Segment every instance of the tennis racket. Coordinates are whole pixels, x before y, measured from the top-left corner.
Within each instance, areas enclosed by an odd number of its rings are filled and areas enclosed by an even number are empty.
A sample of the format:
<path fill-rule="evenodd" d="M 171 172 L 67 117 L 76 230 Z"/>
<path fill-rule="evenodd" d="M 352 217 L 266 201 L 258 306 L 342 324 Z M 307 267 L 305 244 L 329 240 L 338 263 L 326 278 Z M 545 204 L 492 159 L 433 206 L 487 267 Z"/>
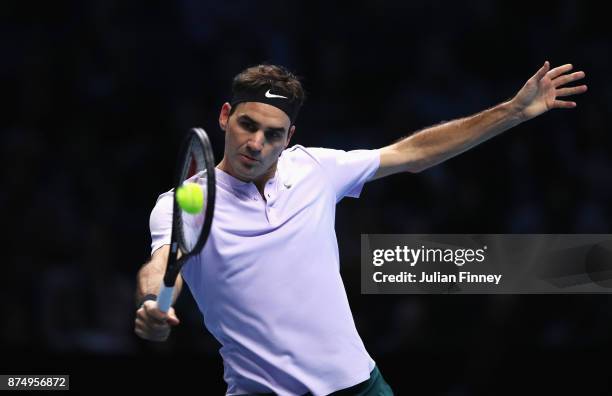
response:
<path fill-rule="evenodd" d="M 211 145 L 207 135 L 202 128 L 191 128 L 188 133 L 180 149 L 174 184 L 174 192 L 187 181 L 199 184 L 204 194 L 204 205 L 202 211 L 196 214 L 189 214 L 181 209 L 176 199 L 176 193 L 173 202 L 173 213 L 170 251 L 164 276 L 157 299 L 159 311 L 166 312 L 170 309 L 176 279 L 183 264 L 191 257 L 198 254 L 204 246 L 211 229 L 215 203 L 215 164 Z M 181 257 L 177 258 L 180 250 Z"/>

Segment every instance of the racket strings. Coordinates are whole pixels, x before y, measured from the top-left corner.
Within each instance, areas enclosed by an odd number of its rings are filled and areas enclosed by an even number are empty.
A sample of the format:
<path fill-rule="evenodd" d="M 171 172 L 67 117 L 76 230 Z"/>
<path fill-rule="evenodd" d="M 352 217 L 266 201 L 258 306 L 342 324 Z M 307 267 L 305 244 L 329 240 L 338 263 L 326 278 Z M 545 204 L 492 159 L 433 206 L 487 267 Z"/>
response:
<path fill-rule="evenodd" d="M 187 155 L 183 164 L 182 183 L 189 182 L 198 184 L 202 189 L 204 196 L 204 205 L 200 213 L 194 214 L 190 214 L 181 210 L 180 232 L 179 230 L 179 244 L 184 253 L 189 253 L 195 249 L 200 238 L 205 220 L 207 201 L 206 159 L 203 146 L 198 138 L 194 137 L 190 141 Z"/>

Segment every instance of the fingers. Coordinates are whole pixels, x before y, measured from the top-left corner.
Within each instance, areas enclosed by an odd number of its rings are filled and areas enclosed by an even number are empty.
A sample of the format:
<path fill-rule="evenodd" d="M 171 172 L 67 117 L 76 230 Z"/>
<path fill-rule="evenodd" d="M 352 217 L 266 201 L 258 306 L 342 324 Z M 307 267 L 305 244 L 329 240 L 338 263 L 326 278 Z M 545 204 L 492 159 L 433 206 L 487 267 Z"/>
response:
<path fill-rule="evenodd" d="M 180 322 L 173 308 L 172 308 L 166 313 L 160 312 L 155 301 L 146 301 L 143 305 L 136 313 L 135 326 L 135 333 L 141 338 L 153 341 L 165 341 L 171 333 L 171 326 L 177 326 Z"/>
<path fill-rule="evenodd" d="M 545 61 L 544 64 L 536 73 L 532 78 L 536 81 L 540 81 L 547 73 L 550 67 L 550 65 L 548 61 Z"/>
<path fill-rule="evenodd" d="M 548 77 L 552 80 L 559 76 L 572 70 L 573 66 L 572 64 L 565 64 L 563 65 L 555 68 L 551 70 L 547 73 Z"/>
<path fill-rule="evenodd" d="M 556 94 L 557 97 L 563 97 L 583 93 L 587 91 L 587 86 L 585 85 L 579 85 L 581 86 L 563 88 L 557 89 Z"/>
<path fill-rule="evenodd" d="M 567 101 L 555 100 L 553 103 L 553 108 L 572 108 L 576 107 L 576 103 L 572 101 Z"/>
<path fill-rule="evenodd" d="M 175 326 L 179 324 L 180 324 L 180 320 L 178 318 L 175 313 L 174 308 L 171 307 L 168 313 L 167 323 L 171 326 Z"/>
<path fill-rule="evenodd" d="M 140 318 L 137 317 L 135 321 L 135 333 L 140 337 L 147 340 L 160 342 L 167 340 L 170 334 L 171 329 L 169 325 L 163 325 L 148 323 Z"/>
<path fill-rule="evenodd" d="M 585 77 L 585 73 L 582 71 L 578 71 L 580 72 L 575 72 L 571 74 L 565 75 L 558 77 L 553 80 L 553 85 L 554 87 L 558 87 L 566 84 L 572 82 L 579 80 Z"/>
<path fill-rule="evenodd" d="M 156 301 L 147 301 L 143 304 L 143 308 L 147 316 L 153 321 L 160 323 L 166 323 L 168 317 L 167 313 L 165 313 L 159 310 L 158 306 Z"/>
<path fill-rule="evenodd" d="M 170 307 L 169 311 L 166 313 L 160 311 L 155 301 L 147 301 L 143 306 L 145 312 L 150 319 L 155 322 L 159 324 L 168 324 L 172 326 L 177 326 L 180 322 L 178 318 L 175 313 L 174 308 Z"/>
<path fill-rule="evenodd" d="M 565 64 L 549 71 L 547 75 L 552 81 L 554 87 L 557 88 L 555 93 L 557 97 L 564 97 L 572 95 L 584 93 L 588 89 L 586 85 L 582 85 L 573 87 L 558 88 L 564 85 L 584 78 L 586 74 L 582 71 L 580 71 L 569 74 L 565 74 L 573 69 L 573 65 L 569 64 Z M 554 100 L 552 107 L 555 108 L 574 108 L 577 106 L 576 102 L 560 100 Z"/>

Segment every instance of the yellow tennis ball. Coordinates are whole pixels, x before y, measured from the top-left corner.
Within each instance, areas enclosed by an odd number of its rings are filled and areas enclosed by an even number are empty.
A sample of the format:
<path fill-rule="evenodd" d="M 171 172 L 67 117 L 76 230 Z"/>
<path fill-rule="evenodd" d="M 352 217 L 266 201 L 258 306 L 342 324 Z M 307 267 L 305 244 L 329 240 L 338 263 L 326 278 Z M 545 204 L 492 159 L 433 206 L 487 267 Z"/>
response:
<path fill-rule="evenodd" d="M 204 198 L 203 191 L 199 185 L 195 183 L 184 183 L 176 192 L 176 199 L 181 209 L 188 213 L 192 214 L 196 214 L 202 211 Z"/>

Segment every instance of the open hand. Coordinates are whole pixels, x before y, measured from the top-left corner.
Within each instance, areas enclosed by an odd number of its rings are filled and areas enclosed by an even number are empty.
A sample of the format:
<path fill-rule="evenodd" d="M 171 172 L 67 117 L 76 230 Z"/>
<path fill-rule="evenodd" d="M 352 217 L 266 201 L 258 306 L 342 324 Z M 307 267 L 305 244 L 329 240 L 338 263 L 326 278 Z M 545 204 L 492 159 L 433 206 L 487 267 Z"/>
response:
<path fill-rule="evenodd" d="M 572 108 L 576 107 L 576 103 L 572 101 L 560 100 L 557 98 L 584 93 L 587 89 L 587 85 L 582 85 L 570 87 L 563 87 L 567 84 L 581 79 L 585 77 L 585 73 L 582 71 L 566 74 L 574 68 L 571 64 L 567 64 L 551 69 L 547 60 L 542 67 L 525 84 L 512 100 L 521 114 L 523 120 L 528 120 L 554 108 Z"/>

